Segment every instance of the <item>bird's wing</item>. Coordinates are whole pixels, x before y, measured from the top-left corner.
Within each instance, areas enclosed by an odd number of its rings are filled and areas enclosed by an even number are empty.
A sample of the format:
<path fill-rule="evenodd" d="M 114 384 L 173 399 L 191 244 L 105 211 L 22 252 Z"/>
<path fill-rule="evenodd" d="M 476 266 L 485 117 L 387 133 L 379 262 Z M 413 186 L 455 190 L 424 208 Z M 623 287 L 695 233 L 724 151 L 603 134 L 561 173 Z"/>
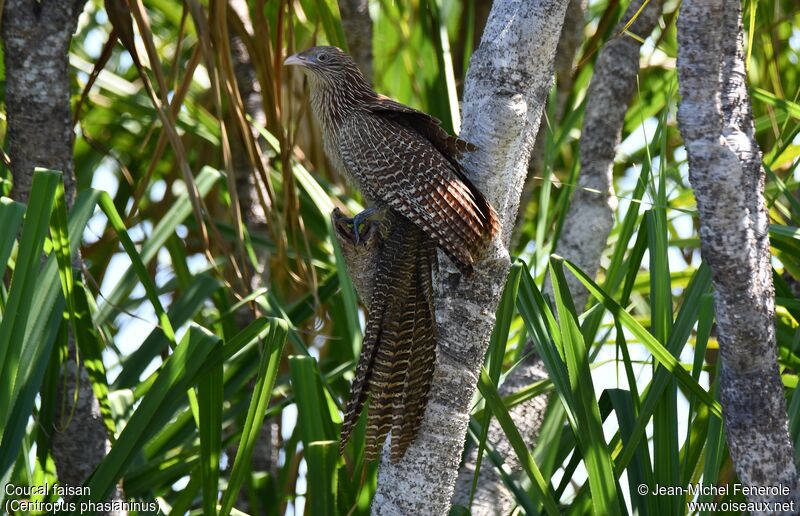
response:
<path fill-rule="evenodd" d="M 453 157 L 445 155 L 434 143 L 412 127 L 376 113 L 366 113 L 350 117 L 342 124 L 339 136 L 339 150 L 343 162 L 367 197 L 404 215 L 438 243 L 449 256 L 465 271 L 471 270 L 478 251 L 496 232 L 497 224 L 496 214 L 479 190 L 468 180 Z"/>
<path fill-rule="evenodd" d="M 414 129 L 427 139 L 447 158 L 452 161 L 460 169 L 460 164 L 456 161 L 466 152 L 473 152 L 478 149 L 475 145 L 467 141 L 451 135 L 441 127 L 441 121 L 434 117 L 405 105 L 383 95 L 379 95 L 373 100 L 366 102 L 367 109 L 379 115 L 387 117 Z"/>
<path fill-rule="evenodd" d="M 499 230 L 499 222 L 494 211 L 477 188 L 470 181 L 460 161 L 465 153 L 478 151 L 478 147 L 471 143 L 456 136 L 451 135 L 441 127 L 441 121 L 433 116 L 412 108 L 383 95 L 378 94 L 376 98 L 366 102 L 367 109 L 378 115 L 392 120 L 413 130 L 429 141 L 453 166 L 457 176 L 468 186 L 479 205 L 480 211 L 490 214 L 490 224 L 493 234 Z"/>

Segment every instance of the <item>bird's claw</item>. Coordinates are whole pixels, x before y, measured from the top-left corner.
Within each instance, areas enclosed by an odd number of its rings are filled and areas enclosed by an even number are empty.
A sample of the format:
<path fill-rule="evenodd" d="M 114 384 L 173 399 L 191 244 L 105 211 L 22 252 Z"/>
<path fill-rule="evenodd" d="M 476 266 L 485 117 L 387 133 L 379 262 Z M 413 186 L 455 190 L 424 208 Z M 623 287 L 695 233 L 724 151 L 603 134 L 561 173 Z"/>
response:
<path fill-rule="evenodd" d="M 352 220 L 354 239 L 356 244 L 360 244 L 361 236 L 359 230 L 359 226 L 369 221 L 369 217 L 373 215 L 376 209 L 373 208 L 368 208 L 363 210 L 355 216 L 354 216 Z"/>
<path fill-rule="evenodd" d="M 340 236 L 346 238 L 354 245 L 359 245 L 366 244 L 372 239 L 372 235 L 377 229 L 377 225 L 370 218 L 376 210 L 371 208 L 365 210 L 351 218 L 345 216 L 339 208 L 335 208 L 332 214 L 332 221 L 337 231 Z M 363 230 L 359 229 L 363 225 Z"/>

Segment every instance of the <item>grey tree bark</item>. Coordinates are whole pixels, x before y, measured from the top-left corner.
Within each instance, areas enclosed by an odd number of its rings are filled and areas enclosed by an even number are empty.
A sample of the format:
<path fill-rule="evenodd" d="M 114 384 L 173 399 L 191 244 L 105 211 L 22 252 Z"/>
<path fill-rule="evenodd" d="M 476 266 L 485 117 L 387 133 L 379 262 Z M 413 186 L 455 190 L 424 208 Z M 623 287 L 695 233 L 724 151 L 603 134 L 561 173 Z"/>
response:
<path fill-rule="evenodd" d="M 513 510 L 515 503 L 512 495 L 493 466 L 484 460 L 479 471 L 476 488 L 473 495 L 472 486 L 477 464 L 478 447 L 470 446 L 456 480 L 453 504 L 469 507 L 472 514 L 508 514 Z M 585 0 L 569 0 L 554 60 L 554 68 L 556 80 L 556 119 L 561 118 L 572 83 L 573 62 L 583 33 Z M 542 176 L 547 129 L 541 122 L 530 157 L 529 170 L 522 191 L 512 238 L 512 248 L 516 243 L 524 217 L 525 206 L 530 202 L 537 179 Z M 525 442 L 532 443 L 537 439 L 549 398 L 545 395 L 521 403 L 508 410 Z M 547 377 L 547 373 L 538 355 L 532 353 L 526 360 L 516 366 L 498 389 L 503 397 L 523 387 Z M 496 420 L 492 418 L 486 438 L 505 460 L 505 466 L 514 474 L 523 471 L 505 435 Z"/>
<path fill-rule="evenodd" d="M 616 206 L 612 180 L 613 160 L 621 135 L 625 113 L 635 91 L 641 42 L 622 34 L 605 45 L 598 58 L 589 88 L 581 144 L 581 175 L 564 226 L 564 232 L 559 243 L 559 253 L 568 257 L 594 277 L 598 269 L 602 252 L 613 223 L 613 216 Z M 572 61 L 578 40 L 566 36 L 580 34 L 576 27 L 582 27 L 583 9 L 581 3 L 573 0 L 568 8 L 556 63 L 559 79 L 557 115 L 561 116 L 566 95 L 561 85 L 569 90 Z M 508 514 L 514 505 L 513 499 L 493 468 L 487 466 L 480 471 L 478 485 L 471 509 L 474 514 Z M 629 31 L 643 38 L 653 30 L 659 16 L 661 2 L 653 0 L 639 13 L 643 0 L 633 0 L 616 29 L 616 34 L 638 13 L 637 17 Z M 542 396 L 512 409 L 514 421 L 520 423 L 522 435 L 532 442 L 537 436 L 546 402 Z M 537 356 L 514 371 L 503 385 L 504 392 L 529 384 L 547 376 Z M 457 486 L 456 501 L 463 505 L 468 504 L 474 466 L 474 449 L 468 456 Z M 494 421 L 489 431 L 489 439 L 509 460 L 507 464 L 513 472 L 520 468 L 501 429 Z M 543 153 L 544 131 L 539 131 L 534 149 L 532 173 L 526 181 L 523 200 L 532 183 L 531 178 L 544 168 L 535 161 Z M 588 293 L 570 273 L 568 279 L 577 307 L 586 304 Z M 608 193 L 587 192 L 584 188 Z"/>
<path fill-rule="evenodd" d="M 572 88 L 574 59 L 583 35 L 586 0 L 570 0 L 566 13 L 561 36 L 558 43 L 554 65 L 556 81 L 556 94 L 554 110 L 556 120 L 550 120 L 551 125 L 563 117 L 567 99 Z M 520 200 L 520 208 L 518 212 L 511 246 L 516 246 L 524 220 L 526 208 L 532 199 L 537 182 L 543 177 L 547 128 L 545 124 L 540 124 L 540 129 L 537 134 L 530 161 L 529 173 L 526 178 Z"/>
<path fill-rule="evenodd" d="M 463 277 L 445 258 L 440 259 L 439 272 L 435 281 L 437 321 L 440 338 L 430 400 L 419 435 L 400 462 L 392 464 L 385 449 L 372 508 L 373 514 L 445 514 L 449 509 L 465 440 L 471 401 L 494 322 L 494 316 L 510 264 L 507 248 L 514 223 L 532 146 L 553 76 L 553 62 L 568 0 L 499 0 L 494 2 L 480 46 L 472 58 L 465 86 L 462 137 L 481 149 L 467 157 L 464 163 L 472 179 L 497 209 L 503 231 L 470 278 Z"/>
<path fill-rule="evenodd" d="M 349 52 L 366 78 L 371 81 L 372 77 L 372 22 L 369 12 L 368 0 L 338 0 L 342 23 Z"/>
<path fill-rule="evenodd" d="M 561 236 L 557 244 L 558 254 L 570 260 L 591 277 L 596 276 L 613 222 L 617 204 L 613 183 L 614 158 L 619 144 L 627 108 L 636 90 L 641 41 L 623 33 L 607 43 L 599 54 L 588 90 L 584 121 L 580 143 L 580 173 L 575 191 L 566 215 Z M 615 29 L 615 35 L 619 33 L 634 16 L 638 15 L 628 31 L 645 40 L 655 27 L 661 12 L 661 0 L 651 0 L 642 8 L 645 0 L 633 0 L 628 6 L 624 16 Z M 567 272 L 567 282 L 576 307 L 582 309 L 587 302 L 588 292 L 573 274 Z M 545 288 L 552 295 L 549 281 Z"/>
<path fill-rule="evenodd" d="M 27 203 L 31 186 L 33 170 L 37 166 L 61 170 L 64 175 L 65 189 L 70 205 L 75 193 L 75 182 L 72 155 L 74 137 L 71 120 L 68 62 L 68 48 L 85 0 L 81 1 L 63 2 L 52 0 L 7 0 L 4 5 L 2 33 L 5 49 L 4 55 L 6 70 L 6 105 L 8 120 L 8 142 L 12 160 L 11 169 L 14 182 L 12 194 L 19 202 Z"/>
<path fill-rule="evenodd" d="M 472 486 L 477 464 L 478 447 L 470 446 L 457 478 L 453 500 L 453 504 L 469 507 L 472 514 L 509 514 L 515 505 L 513 497 L 492 465 L 484 461 L 479 471 L 476 489 L 472 496 Z M 572 83 L 573 61 L 583 33 L 585 0 L 569 0 L 554 61 L 556 81 L 556 117 L 561 118 Z M 537 177 L 541 177 L 544 166 L 544 159 L 546 128 L 541 122 L 530 157 L 529 170 L 522 191 L 512 241 L 517 240 L 523 220 L 525 208 L 532 196 Z M 509 412 L 522 436 L 528 444 L 537 440 L 549 397 L 541 396 L 512 407 Z M 499 389 L 501 396 L 510 394 L 523 387 L 547 377 L 547 373 L 539 357 L 533 353 L 509 374 Z M 487 439 L 505 460 L 505 464 L 513 474 L 523 470 L 496 419 L 492 419 L 488 430 Z"/>
<path fill-rule="evenodd" d="M 798 512 L 798 477 L 794 460 L 795 454 L 789 438 L 784 392 L 777 365 L 774 319 L 774 296 L 768 234 L 769 221 L 764 201 L 764 177 L 760 150 L 755 140 L 751 106 L 746 87 L 740 2 L 733 0 L 684 0 L 678 21 L 678 78 L 682 99 L 678 113 L 678 122 L 688 152 L 690 180 L 696 196 L 700 225 L 701 251 L 712 272 L 721 359 L 720 392 L 729 450 L 737 475 L 743 484 L 758 486 L 786 486 L 790 494 L 751 494 L 747 499 L 752 502 L 796 502 L 792 512 Z M 772 506 L 763 513 L 779 513 L 778 507 Z"/>
<path fill-rule="evenodd" d="M 70 207 L 75 195 L 75 181 L 72 157 L 74 138 L 70 105 L 70 86 L 68 68 L 69 44 L 86 0 L 5 0 L 2 22 L 6 83 L 6 110 L 14 199 L 24 203 L 28 202 L 34 168 L 39 166 L 63 171 L 67 202 Z M 67 412 L 72 406 L 73 396 L 77 390 L 77 401 L 72 417 L 60 412 L 61 404 L 57 403 L 56 420 L 69 425 L 52 434 L 52 449 L 60 483 L 74 486 L 81 486 L 110 448 L 110 442 L 86 371 L 77 359 L 74 340 L 69 338 L 68 355 L 62 367 L 58 398 L 67 400 Z M 111 495 L 112 500 L 122 500 L 121 492 L 118 488 Z"/>

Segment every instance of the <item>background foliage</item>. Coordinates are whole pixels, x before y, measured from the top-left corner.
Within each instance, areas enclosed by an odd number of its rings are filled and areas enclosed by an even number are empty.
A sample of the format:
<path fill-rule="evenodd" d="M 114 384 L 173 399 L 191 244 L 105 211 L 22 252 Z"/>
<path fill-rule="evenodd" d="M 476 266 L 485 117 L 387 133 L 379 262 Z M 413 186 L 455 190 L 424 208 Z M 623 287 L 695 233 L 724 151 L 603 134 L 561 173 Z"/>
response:
<path fill-rule="evenodd" d="M 234 504 L 256 513 L 367 514 L 378 467 L 364 463 L 358 434 L 341 460 L 336 453 L 341 410 L 359 348 L 362 313 L 336 255 L 328 216 L 335 205 L 356 213 L 360 199 L 325 162 L 300 75 L 279 65 L 287 55 L 317 43 L 345 44 L 336 3 L 331 0 L 250 0 L 251 37 L 243 29 L 248 23 L 222 1 L 132 0 L 135 37 L 109 42 L 110 30 L 127 22 L 89 0 L 70 51 L 76 119 L 75 166 L 79 193 L 68 214 L 57 172 L 39 172 L 28 208 L 3 197 L 0 203 L 0 263 L 7 264 L 0 294 L 0 428 L 0 476 L 18 486 L 56 482 L 49 435 L 65 423 L 54 419 L 56 385 L 67 331 L 73 331 L 115 444 L 89 483 L 97 499 L 120 478 L 130 499 L 154 500 L 173 514 L 229 512 Z M 475 406 L 470 435 L 479 442 L 489 414 L 499 420 L 524 470 L 502 476 L 523 511 L 680 513 L 687 509 L 682 499 L 638 495 L 637 485 L 734 482 L 715 395 L 717 356 L 709 273 L 700 256 L 693 195 L 688 185 L 686 155 L 676 124 L 676 2 L 666 2 L 659 29 L 643 45 L 638 92 L 628 114 L 614 169 L 619 208 L 596 285 L 584 277 L 593 297 L 587 307 L 574 306 L 562 276 L 571 264 L 552 259 L 576 177 L 584 99 L 598 49 L 610 38 L 631 36 L 612 32 L 627 2 L 600 0 L 589 4 L 564 117 L 548 110 L 544 164 L 512 253 L 518 260 L 511 273 Z M 776 292 L 778 345 L 793 439 L 800 437 L 800 398 L 797 394 L 800 335 L 800 207 L 798 193 L 800 142 L 800 14 L 792 0 L 746 1 L 744 5 L 748 70 L 758 141 L 764 153 Z M 470 54 L 489 8 L 480 0 L 371 0 L 375 89 L 439 117 L 450 131 L 459 127 L 457 101 Z M 263 121 L 247 116 L 230 52 L 230 33 L 244 37 L 264 107 Z M 526 341 L 532 339 L 551 376 L 502 399 L 496 392 L 506 373 L 527 356 Z M 529 445 L 521 441 L 507 407 L 552 392 L 540 439 Z M 261 191 L 250 207 L 263 216 L 258 226 L 242 210 L 234 169 L 243 157 Z M 485 445 L 483 467 L 501 467 L 505 459 Z M 80 248 L 85 280 L 73 276 L 69 265 Z M 549 270 L 556 295 L 547 302 L 539 292 Z M 10 172 L 3 166 L 3 196 L 10 193 Z"/>

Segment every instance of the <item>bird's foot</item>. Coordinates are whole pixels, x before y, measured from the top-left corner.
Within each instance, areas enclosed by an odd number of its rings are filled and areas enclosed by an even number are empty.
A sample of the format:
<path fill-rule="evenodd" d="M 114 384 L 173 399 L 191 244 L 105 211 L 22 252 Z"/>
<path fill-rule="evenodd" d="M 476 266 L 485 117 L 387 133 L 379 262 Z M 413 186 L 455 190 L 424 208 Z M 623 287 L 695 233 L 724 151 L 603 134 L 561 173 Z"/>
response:
<path fill-rule="evenodd" d="M 367 229 L 367 223 L 372 221 L 369 219 L 376 213 L 376 209 L 371 207 L 363 210 L 355 216 L 352 220 L 353 229 L 353 233 L 355 238 L 355 243 L 359 244 L 361 237 L 359 228 L 363 223 L 365 226 L 365 233 Z"/>
<path fill-rule="evenodd" d="M 339 240 L 354 246 L 363 245 L 369 245 L 377 234 L 380 225 L 380 221 L 369 219 L 377 211 L 372 208 L 367 209 L 352 218 L 346 217 L 337 207 L 332 214 L 332 221 Z"/>

